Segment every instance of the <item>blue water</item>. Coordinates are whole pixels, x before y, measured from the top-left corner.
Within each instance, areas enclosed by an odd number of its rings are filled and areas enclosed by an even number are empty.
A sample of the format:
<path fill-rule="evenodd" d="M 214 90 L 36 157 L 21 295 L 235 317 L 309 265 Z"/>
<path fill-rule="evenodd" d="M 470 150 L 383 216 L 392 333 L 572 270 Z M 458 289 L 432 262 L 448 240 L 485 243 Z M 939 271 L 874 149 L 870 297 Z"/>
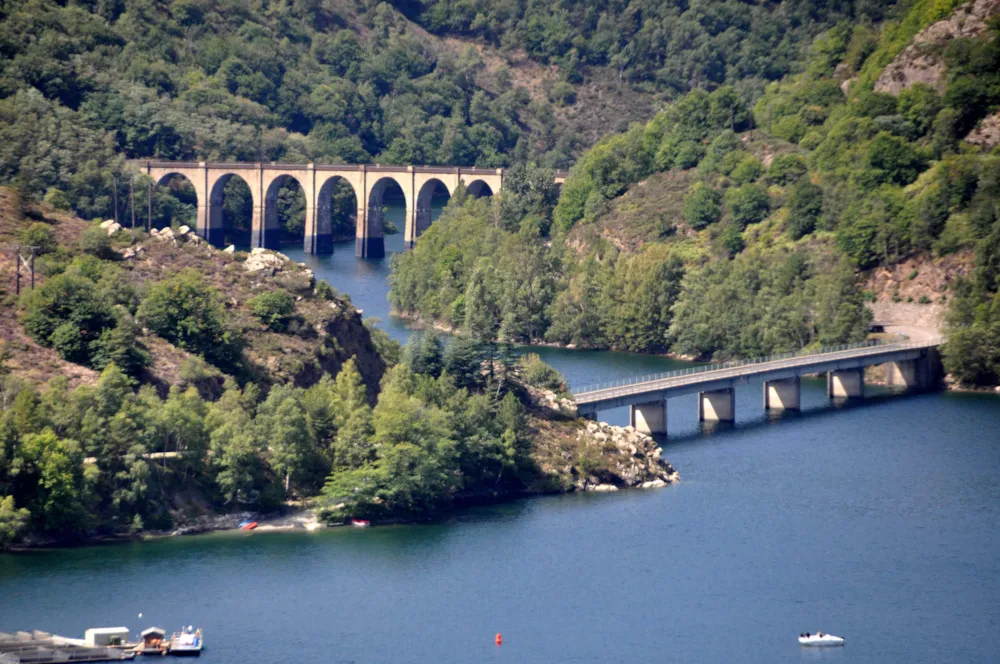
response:
<path fill-rule="evenodd" d="M 949 393 L 908 396 L 873 389 L 864 401 L 830 405 L 821 381 L 802 381 L 802 414 L 765 417 L 759 383 L 737 389 L 737 425 L 707 428 L 698 423 L 694 395 L 670 400 L 664 452 L 683 477 L 679 484 L 659 490 L 543 497 L 463 511 L 439 523 L 306 533 L 217 534 L 153 542 L 0 556 L 0 630 L 41 628 L 73 636 L 100 625 L 179 627 L 190 623 L 206 628 L 206 662 L 655 662 L 997 662 L 999 650 L 991 636 L 1000 624 L 1000 398 Z M 370 315 L 380 315 L 391 334 L 405 340 L 407 329 L 387 316 L 383 262 L 359 261 L 339 246 L 333 257 L 308 260 Z M 675 365 L 670 360 L 619 353 L 581 352 L 545 348 L 538 350 L 575 384 L 661 371 Z M 817 651 L 799 647 L 796 634 L 819 629 L 847 637 L 845 648 Z M 624 424 L 625 411 L 603 413 L 604 419 Z M 505 638 L 501 648 L 492 643 L 497 631 Z"/>

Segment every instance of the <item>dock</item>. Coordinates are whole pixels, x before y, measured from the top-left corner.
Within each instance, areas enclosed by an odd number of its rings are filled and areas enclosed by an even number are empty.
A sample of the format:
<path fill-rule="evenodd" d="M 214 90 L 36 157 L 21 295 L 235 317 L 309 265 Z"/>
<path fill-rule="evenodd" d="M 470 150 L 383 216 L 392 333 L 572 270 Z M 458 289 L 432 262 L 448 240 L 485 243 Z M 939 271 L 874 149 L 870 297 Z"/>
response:
<path fill-rule="evenodd" d="M 115 648 L 86 646 L 83 640 L 63 637 L 36 630 L 31 632 L 18 632 L 13 634 L 0 632 L 0 664 L 47 664 L 73 662 L 102 662 L 127 660 L 135 657 L 132 652 Z"/>

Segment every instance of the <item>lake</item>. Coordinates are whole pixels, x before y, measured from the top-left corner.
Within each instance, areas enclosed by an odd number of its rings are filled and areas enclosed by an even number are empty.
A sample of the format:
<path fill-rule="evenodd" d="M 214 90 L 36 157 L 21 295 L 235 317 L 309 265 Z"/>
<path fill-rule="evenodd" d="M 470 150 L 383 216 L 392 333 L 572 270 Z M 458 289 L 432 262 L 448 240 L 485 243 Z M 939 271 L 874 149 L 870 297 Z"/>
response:
<path fill-rule="evenodd" d="M 713 428 L 698 424 L 694 394 L 669 401 L 669 437 L 663 441 L 664 454 L 681 473 L 680 484 L 657 490 L 543 497 L 462 511 L 439 523 L 302 533 L 222 533 L 147 542 L 0 556 L 0 630 L 38 628 L 75 637 L 89 627 L 127 625 L 135 631 L 155 624 L 172 631 L 187 623 L 206 628 L 206 662 L 518 662 L 996 662 L 1000 651 L 991 638 L 1000 620 L 1000 400 L 991 395 L 942 393 L 907 396 L 871 388 L 865 401 L 834 405 L 826 400 L 823 381 L 802 381 L 803 413 L 765 417 L 758 383 L 737 390 L 737 424 Z M 353 243 L 341 243 L 329 258 L 286 253 L 309 264 L 396 337 L 405 341 L 408 328 L 388 316 L 385 261 L 360 261 L 353 257 Z M 619 353 L 542 348 L 537 350 L 575 385 L 662 371 L 678 365 L 669 359 Z M 819 629 L 847 637 L 845 648 L 819 651 L 799 647 L 797 633 Z M 624 425 L 628 413 L 619 408 L 601 418 Z M 402 235 L 387 238 L 387 251 L 402 249 Z"/>

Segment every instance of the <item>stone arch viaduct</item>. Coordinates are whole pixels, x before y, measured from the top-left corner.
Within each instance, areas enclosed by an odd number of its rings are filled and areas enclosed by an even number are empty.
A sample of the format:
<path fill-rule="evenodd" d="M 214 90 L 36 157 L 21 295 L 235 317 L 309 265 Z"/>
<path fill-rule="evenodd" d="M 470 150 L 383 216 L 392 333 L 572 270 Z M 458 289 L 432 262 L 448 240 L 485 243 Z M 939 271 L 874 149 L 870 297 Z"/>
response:
<path fill-rule="evenodd" d="M 355 254 L 360 257 L 377 258 L 385 255 L 382 211 L 384 190 L 393 182 L 402 190 L 405 199 L 406 215 L 404 237 L 405 247 L 412 247 L 419 236 L 431 224 L 431 198 L 439 182 L 451 196 L 461 181 L 473 196 L 490 195 L 503 188 L 504 169 L 457 167 L 259 163 L 178 162 L 141 160 L 129 162 L 161 185 L 177 174 L 192 182 L 197 198 L 197 233 L 213 244 L 221 245 L 223 241 L 223 190 L 231 178 L 238 177 L 244 180 L 251 190 L 253 201 L 251 246 L 277 249 L 279 245 L 277 198 L 281 186 L 290 178 L 298 182 L 306 198 L 304 250 L 308 253 L 331 253 L 333 249 L 331 195 L 338 180 L 343 180 L 353 189 L 357 203 Z M 565 182 L 566 172 L 557 172 L 554 177 L 557 184 Z"/>

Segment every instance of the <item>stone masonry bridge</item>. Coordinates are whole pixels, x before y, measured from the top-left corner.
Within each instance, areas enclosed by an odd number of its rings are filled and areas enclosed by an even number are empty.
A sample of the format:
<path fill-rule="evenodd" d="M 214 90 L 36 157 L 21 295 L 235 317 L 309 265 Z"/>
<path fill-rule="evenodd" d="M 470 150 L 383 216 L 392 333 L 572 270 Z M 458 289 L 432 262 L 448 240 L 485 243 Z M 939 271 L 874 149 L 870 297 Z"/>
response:
<path fill-rule="evenodd" d="M 735 421 L 735 387 L 756 380 L 762 380 L 764 410 L 798 410 L 800 406 L 800 378 L 804 375 L 825 373 L 827 377 L 827 397 L 832 398 L 862 398 L 864 394 L 864 368 L 871 365 L 886 365 L 886 379 L 890 385 L 921 389 L 931 387 L 939 376 L 938 346 L 944 342 L 942 338 L 894 343 L 869 342 L 823 349 L 808 353 L 794 353 L 757 359 L 696 367 L 604 386 L 585 387 L 573 393 L 581 416 L 595 418 L 598 411 L 629 405 L 630 424 L 645 434 L 667 433 L 667 398 L 698 392 L 699 421 Z"/>
<path fill-rule="evenodd" d="M 355 253 L 358 257 L 384 257 L 383 195 L 392 182 L 398 185 L 405 197 L 406 217 L 404 235 L 405 246 L 412 247 L 419 235 L 431 225 L 431 199 L 440 183 L 451 196 L 461 181 L 472 196 L 491 195 L 502 188 L 505 170 L 461 167 L 255 163 L 182 162 L 136 160 L 129 162 L 161 185 L 176 175 L 184 176 L 193 185 L 197 198 L 197 233 L 218 247 L 223 241 L 223 190 L 232 177 L 241 177 L 251 189 L 253 201 L 251 246 L 277 249 L 279 245 L 277 206 L 278 192 L 288 179 L 294 179 L 303 190 L 306 202 L 304 250 L 308 253 L 331 253 L 333 249 L 331 196 L 338 180 L 343 180 L 353 188 L 357 204 Z M 561 184 L 565 181 L 566 173 L 557 171 L 554 182 Z"/>

